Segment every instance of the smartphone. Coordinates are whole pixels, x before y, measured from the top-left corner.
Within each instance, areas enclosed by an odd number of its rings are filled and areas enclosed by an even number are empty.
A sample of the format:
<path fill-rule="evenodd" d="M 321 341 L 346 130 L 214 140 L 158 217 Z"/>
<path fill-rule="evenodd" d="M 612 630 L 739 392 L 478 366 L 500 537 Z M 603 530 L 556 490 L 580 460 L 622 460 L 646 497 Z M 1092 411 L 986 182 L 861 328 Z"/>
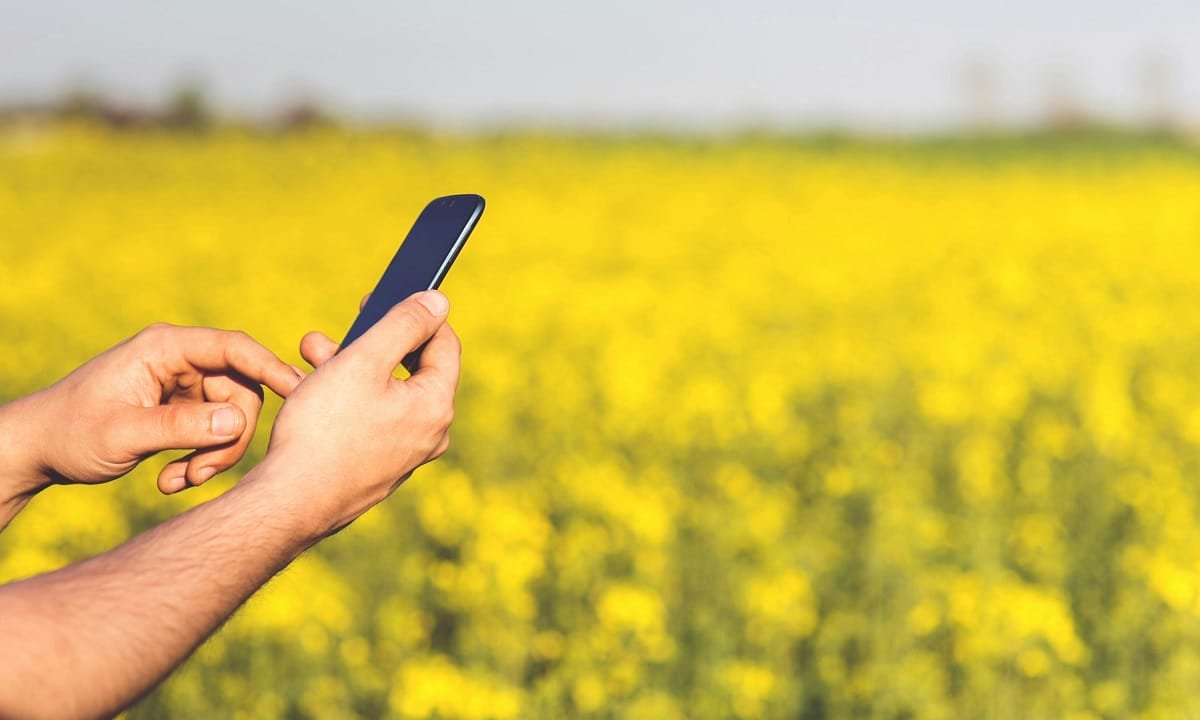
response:
<path fill-rule="evenodd" d="M 339 353 L 374 325 L 395 305 L 415 293 L 439 287 L 481 216 L 485 205 L 484 198 L 473 193 L 440 197 L 433 200 L 422 211 L 341 343 Z M 420 352 L 419 348 L 405 358 L 403 363 L 410 371 L 414 369 Z"/>

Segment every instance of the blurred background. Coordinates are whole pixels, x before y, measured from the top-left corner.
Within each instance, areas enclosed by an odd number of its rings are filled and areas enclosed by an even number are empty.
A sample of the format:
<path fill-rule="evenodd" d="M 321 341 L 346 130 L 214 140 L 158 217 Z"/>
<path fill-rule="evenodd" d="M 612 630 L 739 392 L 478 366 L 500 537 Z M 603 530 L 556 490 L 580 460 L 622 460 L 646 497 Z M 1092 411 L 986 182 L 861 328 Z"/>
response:
<path fill-rule="evenodd" d="M 1130 127 L 1186 124 L 1200 113 L 1200 100 L 1187 84 L 1200 70 L 1200 52 L 1192 41 L 1200 27 L 1200 12 L 1183 0 L 1157 0 L 1134 9 L 1126 3 L 1017 0 L 1002 5 L 925 0 L 899 6 L 871 0 L 833 4 L 764 1 L 687 3 L 616 0 L 601 7 L 527 0 L 505 5 L 479 2 L 417 6 L 362 0 L 330 6 L 313 0 L 207 3 L 203 9 L 134 0 L 119 0 L 103 10 L 67 0 L 52 0 L 34 5 L 9 3 L 0 35 L 0 90 L 9 109 L 40 114 L 73 102 L 133 124 L 163 113 L 181 93 L 200 93 L 213 114 L 258 123 L 286 120 L 288 112 L 314 105 L 347 122 L 463 130 L 511 128 L 738 131 L 754 128 L 792 132 L 817 129 L 863 132 L 949 132 L 982 127 L 1027 128 L 1086 121 Z"/>
<path fill-rule="evenodd" d="M 244 329 L 297 365 L 299 337 L 312 328 L 340 337 L 424 202 L 440 193 L 480 192 L 489 209 L 445 286 L 466 351 L 452 450 L 390 499 L 280 575 L 129 717 L 1168 718 L 1200 715 L 1200 316 L 1200 92 L 1200 6 L 1187 2 L 827 3 L 381 3 L 0 3 L 0 399 L 26 395 L 155 320 Z M 162 498 L 153 485 L 162 457 L 110 486 L 49 489 L 10 525 L 0 542 L 0 581 L 31 575 L 95 554 L 227 488 L 264 455 L 275 399 L 244 464 L 182 497 Z"/>

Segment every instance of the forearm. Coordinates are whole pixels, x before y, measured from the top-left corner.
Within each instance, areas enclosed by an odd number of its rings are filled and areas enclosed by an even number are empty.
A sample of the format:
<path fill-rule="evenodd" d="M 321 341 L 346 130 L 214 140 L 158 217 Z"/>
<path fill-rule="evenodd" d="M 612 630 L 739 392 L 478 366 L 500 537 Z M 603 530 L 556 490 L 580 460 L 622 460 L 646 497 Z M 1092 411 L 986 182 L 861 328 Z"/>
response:
<path fill-rule="evenodd" d="M 90 717 L 113 714 L 147 692 L 181 662 L 245 600 L 314 541 L 315 533 L 305 525 L 305 515 L 278 492 L 279 482 L 257 482 L 250 476 L 232 490 L 167 522 L 98 557 L 67 568 L 0 588 L 0 716 Z M 270 473 L 266 462 L 250 475 Z"/>

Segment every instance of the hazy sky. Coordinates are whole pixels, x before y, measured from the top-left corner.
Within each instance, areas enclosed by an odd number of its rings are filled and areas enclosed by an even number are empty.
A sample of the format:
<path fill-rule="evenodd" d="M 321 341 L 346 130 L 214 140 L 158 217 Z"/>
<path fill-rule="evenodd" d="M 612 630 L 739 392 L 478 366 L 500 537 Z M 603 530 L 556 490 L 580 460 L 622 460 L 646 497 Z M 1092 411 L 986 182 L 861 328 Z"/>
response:
<path fill-rule="evenodd" d="M 1146 105 L 1138 71 L 1154 53 L 1165 58 L 1174 105 L 1192 118 L 1200 114 L 1200 0 L 1124 2 L 1031 0 L 783 1 L 772 0 L 657 2 L 626 0 L 580 3 L 522 0 L 491 2 L 390 3 L 380 0 L 147 2 L 131 1 L 0 0 L 0 100 L 36 100 L 54 96 L 80 78 L 131 101 L 152 102 L 186 72 L 204 76 L 218 105 L 234 111 L 262 113 L 297 95 L 312 95 L 343 112 L 373 117 L 399 112 L 450 125 L 531 120 L 545 123 L 722 125 L 757 122 L 924 128 L 958 123 L 966 113 L 961 69 L 972 57 L 998 69 L 995 97 L 1009 120 L 1028 120 L 1042 111 L 1049 75 L 1067 77 L 1085 106 L 1102 113 L 1132 118 Z"/>

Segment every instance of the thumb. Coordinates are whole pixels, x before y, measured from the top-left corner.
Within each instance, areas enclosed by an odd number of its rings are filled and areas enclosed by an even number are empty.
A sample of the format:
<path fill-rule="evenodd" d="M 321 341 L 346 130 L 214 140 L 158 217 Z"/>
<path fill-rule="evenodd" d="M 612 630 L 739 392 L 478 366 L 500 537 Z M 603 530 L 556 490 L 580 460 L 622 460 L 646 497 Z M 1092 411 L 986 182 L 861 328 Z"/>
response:
<path fill-rule="evenodd" d="M 445 322 L 449 311 L 449 300 L 435 289 L 414 294 L 392 308 L 348 350 L 365 357 L 385 368 L 389 374 L 399 365 L 402 359 L 428 341 Z"/>
<path fill-rule="evenodd" d="M 184 403 L 134 409 L 120 424 L 124 441 L 120 449 L 137 456 L 142 456 L 169 449 L 196 449 L 228 443 L 238 437 L 246 429 L 247 421 L 241 409 L 229 403 Z"/>

